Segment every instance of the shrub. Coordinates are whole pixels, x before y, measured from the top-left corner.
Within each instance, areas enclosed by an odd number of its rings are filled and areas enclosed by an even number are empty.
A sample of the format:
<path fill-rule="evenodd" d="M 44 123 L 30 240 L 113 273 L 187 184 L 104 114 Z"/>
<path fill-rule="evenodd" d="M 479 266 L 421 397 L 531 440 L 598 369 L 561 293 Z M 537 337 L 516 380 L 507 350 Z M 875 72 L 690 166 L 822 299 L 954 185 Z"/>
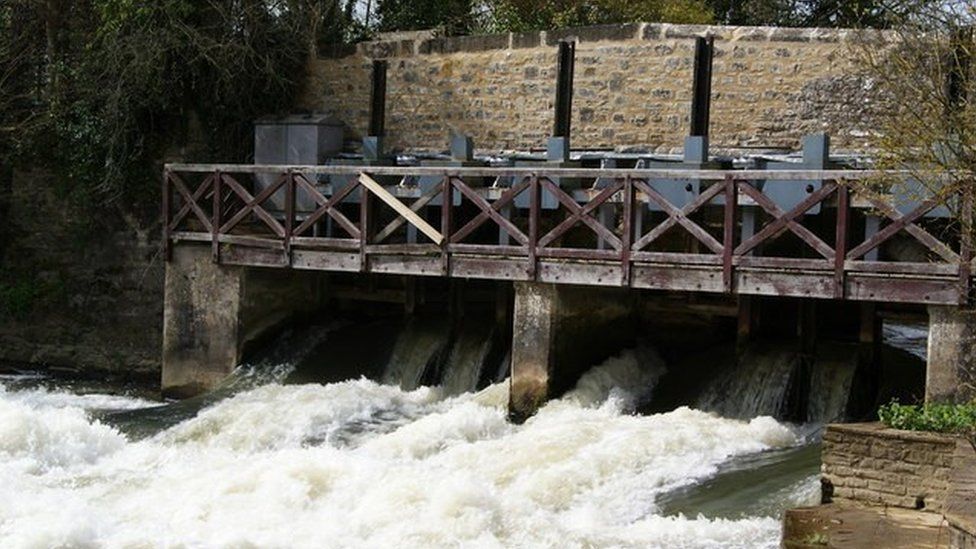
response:
<path fill-rule="evenodd" d="M 918 431 L 929 431 L 942 433 L 967 434 L 976 430 L 976 403 L 960 404 L 956 405 L 946 404 L 936 404 L 920 406 L 914 405 L 902 405 L 895 401 L 880 407 L 878 413 L 881 422 L 887 426 L 896 429 Z"/>

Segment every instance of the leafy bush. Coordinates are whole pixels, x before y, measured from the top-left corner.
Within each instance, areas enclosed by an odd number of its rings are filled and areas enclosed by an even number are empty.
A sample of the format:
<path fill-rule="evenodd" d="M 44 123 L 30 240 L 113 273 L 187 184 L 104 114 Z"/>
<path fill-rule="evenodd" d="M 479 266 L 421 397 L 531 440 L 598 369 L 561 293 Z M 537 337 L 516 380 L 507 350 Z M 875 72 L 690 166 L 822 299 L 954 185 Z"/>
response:
<path fill-rule="evenodd" d="M 976 403 L 954 405 L 946 404 L 936 404 L 920 406 L 914 405 L 902 405 L 895 401 L 880 407 L 878 412 L 881 422 L 887 426 L 896 429 L 918 431 L 929 431 L 943 433 L 969 433 L 976 429 Z"/>

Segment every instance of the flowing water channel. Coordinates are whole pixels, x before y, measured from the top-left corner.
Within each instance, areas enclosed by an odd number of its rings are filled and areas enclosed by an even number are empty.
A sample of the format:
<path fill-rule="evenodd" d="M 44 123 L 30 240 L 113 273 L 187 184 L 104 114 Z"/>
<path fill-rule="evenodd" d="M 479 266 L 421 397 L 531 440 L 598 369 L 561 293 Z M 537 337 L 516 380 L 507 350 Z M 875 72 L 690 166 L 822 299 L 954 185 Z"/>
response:
<path fill-rule="evenodd" d="M 776 357 L 748 366 L 739 377 L 720 378 L 700 394 L 694 406 L 649 415 L 634 413 L 640 404 L 654 399 L 654 388 L 669 369 L 651 348 L 630 349 L 588 371 L 572 391 L 548 404 L 522 426 L 506 421 L 507 385 L 496 362 L 504 359 L 489 342 L 463 335 L 452 340 L 417 325 L 387 331 L 390 348 L 382 352 L 383 326 L 372 331 L 373 345 L 357 355 L 354 332 L 333 326 L 292 334 L 209 395 L 166 405 L 133 395 L 108 394 L 104 387 L 65 383 L 28 372 L 0 377 L 0 546 L 15 547 L 778 547 L 782 509 L 818 501 L 819 424 L 791 425 L 765 415 L 788 390 Z M 373 379 L 309 382 L 314 370 L 340 377 L 351 356 L 359 356 L 358 368 Z M 443 387 L 422 386 L 439 360 Z M 824 414 L 838 398 L 830 393 L 815 405 Z"/>

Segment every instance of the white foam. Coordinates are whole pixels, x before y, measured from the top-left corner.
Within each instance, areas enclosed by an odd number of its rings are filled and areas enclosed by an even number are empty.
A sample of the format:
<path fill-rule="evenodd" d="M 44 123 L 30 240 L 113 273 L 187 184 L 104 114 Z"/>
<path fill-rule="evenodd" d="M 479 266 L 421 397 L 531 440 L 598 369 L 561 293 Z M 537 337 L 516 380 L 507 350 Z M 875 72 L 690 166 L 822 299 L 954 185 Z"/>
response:
<path fill-rule="evenodd" d="M 636 384 L 620 391 L 599 380 L 618 379 L 610 372 L 594 372 L 575 392 L 546 406 L 521 427 L 508 423 L 496 397 L 507 387 L 503 383 L 479 394 L 441 400 L 437 391 L 425 389 L 410 392 L 361 380 L 324 386 L 264 386 L 229 398 L 155 437 L 133 443 L 108 427 L 87 419 L 80 408 L 43 408 L 0 392 L 0 539 L 4 547 L 124 547 L 175 546 L 198 547 L 673 547 L 772 547 L 778 543 L 778 520 L 763 517 L 735 521 L 656 516 L 655 496 L 715 473 L 717 466 L 731 456 L 797 444 L 796 433 L 768 417 L 738 422 L 686 408 L 647 417 L 627 414 L 628 402 L 614 394 L 631 394 L 648 380 L 624 360 L 604 366 Z"/>
<path fill-rule="evenodd" d="M 78 394 L 62 391 L 52 391 L 43 387 L 36 387 L 24 390 L 12 391 L 0 384 L 0 398 L 7 401 L 23 402 L 34 408 L 79 408 L 87 410 L 129 410 L 161 405 L 160 403 L 146 399 L 122 395 L 112 395 L 95 393 L 89 394 Z"/>

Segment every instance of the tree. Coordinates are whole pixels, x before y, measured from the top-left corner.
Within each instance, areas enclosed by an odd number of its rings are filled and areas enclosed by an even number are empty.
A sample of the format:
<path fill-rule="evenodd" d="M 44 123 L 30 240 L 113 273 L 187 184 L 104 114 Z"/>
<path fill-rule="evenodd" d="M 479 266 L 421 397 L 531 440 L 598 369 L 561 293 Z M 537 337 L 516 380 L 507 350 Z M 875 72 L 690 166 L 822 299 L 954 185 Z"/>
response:
<path fill-rule="evenodd" d="M 492 31 L 520 31 L 543 30 L 579 26 L 640 21 L 683 23 L 708 23 L 713 21 L 713 14 L 703 0 L 550 0 L 543 3 L 526 0 L 488 0 L 485 27 Z"/>
<path fill-rule="evenodd" d="M 289 109 L 304 80 L 306 63 L 320 42 L 343 41 L 356 32 L 349 23 L 353 2 L 336 0 L 239 0 L 231 3 L 214 0 L 160 0 L 152 2 L 129 0 L 10 0 L 0 5 L 0 156 L 56 172 L 74 197 L 101 203 L 122 199 L 156 210 L 158 163 L 168 149 L 196 140 L 199 159 L 245 160 L 249 152 L 251 122 L 258 116 Z"/>
<path fill-rule="evenodd" d="M 949 4 L 927 4 L 905 14 L 901 21 L 889 31 L 873 33 L 855 48 L 856 58 L 863 72 L 862 82 L 874 90 L 874 95 L 887 106 L 876 111 L 874 142 L 877 168 L 906 171 L 910 176 L 903 181 L 873 181 L 868 190 L 900 190 L 899 195 L 911 197 L 915 201 L 930 197 L 943 201 L 952 210 L 963 241 L 975 245 L 973 212 L 969 205 L 976 194 L 976 78 L 973 60 L 976 56 L 976 37 L 972 25 L 976 20 L 976 0 L 963 0 Z"/>
<path fill-rule="evenodd" d="M 440 28 L 448 35 L 456 35 L 469 34 L 477 28 L 477 18 L 472 0 L 379 0 L 377 6 L 378 30 L 385 32 L 392 31 Z"/>
<path fill-rule="evenodd" d="M 888 28 L 899 23 L 907 15 L 924 4 L 933 3 L 914 0 L 717 0 L 710 0 L 709 5 L 716 15 L 717 21 L 723 24 L 815 27 L 870 28 Z"/>

